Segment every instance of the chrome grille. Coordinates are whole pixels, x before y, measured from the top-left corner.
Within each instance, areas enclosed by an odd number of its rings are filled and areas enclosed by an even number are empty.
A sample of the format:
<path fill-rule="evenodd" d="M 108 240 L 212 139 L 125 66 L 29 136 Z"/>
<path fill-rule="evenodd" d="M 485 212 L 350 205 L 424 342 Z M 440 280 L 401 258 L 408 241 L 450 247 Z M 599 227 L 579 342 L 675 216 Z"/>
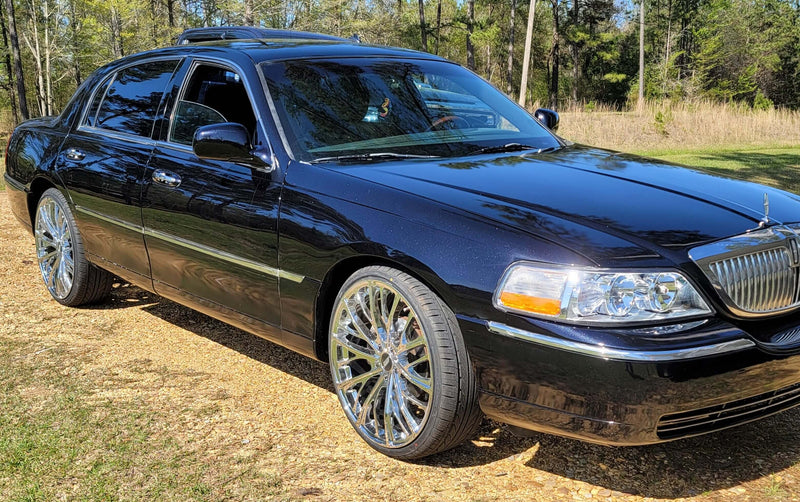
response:
<path fill-rule="evenodd" d="M 721 299 L 734 314 L 744 317 L 758 317 L 800 308 L 800 224 L 770 226 L 693 248 L 688 255 L 700 268 L 714 286 Z"/>
<path fill-rule="evenodd" d="M 709 267 L 719 285 L 739 309 L 754 313 L 765 313 L 788 308 L 797 304 L 800 299 L 798 285 L 797 268 L 792 268 L 792 258 L 787 248 L 780 247 L 733 257 L 710 263 Z"/>

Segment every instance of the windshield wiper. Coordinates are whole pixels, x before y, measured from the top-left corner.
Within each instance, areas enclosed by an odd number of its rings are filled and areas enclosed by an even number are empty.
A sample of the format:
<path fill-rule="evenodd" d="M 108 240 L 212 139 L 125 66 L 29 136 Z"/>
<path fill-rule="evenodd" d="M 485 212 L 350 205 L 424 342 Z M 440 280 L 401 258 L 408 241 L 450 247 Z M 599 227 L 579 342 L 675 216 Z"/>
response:
<path fill-rule="evenodd" d="M 439 157 L 434 155 L 426 155 L 408 154 L 389 152 L 381 152 L 377 153 L 373 153 L 357 154 L 323 157 L 312 160 L 310 163 L 339 162 L 357 162 L 364 161 L 387 160 L 399 159 L 418 158 L 434 158 Z"/>
<path fill-rule="evenodd" d="M 558 149 L 558 147 L 541 148 L 529 145 L 511 142 L 504 145 L 498 146 L 485 147 L 471 152 L 467 155 L 473 155 L 495 153 L 502 153 L 529 150 L 536 150 L 536 152 L 531 152 L 537 154 L 552 151 Z"/>

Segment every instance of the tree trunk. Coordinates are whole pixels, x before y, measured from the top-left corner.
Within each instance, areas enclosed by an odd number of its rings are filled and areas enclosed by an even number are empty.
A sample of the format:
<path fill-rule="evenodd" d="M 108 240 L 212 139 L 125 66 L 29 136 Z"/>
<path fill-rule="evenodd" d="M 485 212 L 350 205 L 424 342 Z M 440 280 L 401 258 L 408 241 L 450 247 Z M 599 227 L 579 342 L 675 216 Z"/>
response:
<path fill-rule="evenodd" d="M 70 13 L 70 28 L 71 42 L 73 55 L 72 59 L 73 65 L 73 70 L 76 83 L 76 87 L 79 87 L 82 82 L 82 75 L 80 67 L 78 55 L 79 53 L 78 26 L 78 18 L 75 4 L 75 0 L 71 0 L 69 3 Z"/>
<path fill-rule="evenodd" d="M 507 95 L 511 96 L 513 91 L 513 71 L 515 24 L 515 13 L 517 5 L 517 0 L 511 0 L 511 8 L 509 22 L 509 38 L 508 49 L 507 72 Z"/>
<path fill-rule="evenodd" d="M 474 48 L 471 38 L 474 28 L 475 14 L 474 10 L 475 4 L 475 0 L 468 0 L 468 18 L 466 42 L 467 60 L 467 66 L 469 69 L 474 71 L 476 69 L 475 65 Z"/>
<path fill-rule="evenodd" d="M 4 0 L 8 19 L 8 28 L 14 67 L 14 80 L 16 81 L 17 95 L 19 102 L 19 109 L 22 120 L 30 118 L 27 101 L 24 76 L 19 47 L 19 40 L 17 34 L 16 23 L 13 0 Z"/>
<path fill-rule="evenodd" d="M 644 0 L 641 0 L 640 9 L 640 19 L 639 42 L 639 79 L 638 102 L 640 110 L 644 103 L 644 25 L 645 27 L 644 18 L 645 15 L 644 10 Z"/>
<path fill-rule="evenodd" d="M 549 90 L 549 107 L 555 110 L 558 108 L 559 74 L 560 59 L 559 54 L 560 35 L 559 32 L 559 4 L 558 0 L 551 0 L 553 15 L 552 45 L 549 58 L 551 64 Z"/>
<path fill-rule="evenodd" d="M 572 57 L 573 68 L 572 69 L 572 79 L 571 98 L 573 104 L 577 104 L 579 100 L 580 68 L 579 46 L 576 40 L 570 40 L 570 49 Z M 579 19 L 579 0 L 573 0 L 572 17 L 573 30 L 577 30 Z"/>
<path fill-rule="evenodd" d="M 530 0 L 526 34 L 526 38 L 522 74 L 520 87 L 519 102 L 520 106 L 525 107 L 527 95 L 528 77 L 530 62 L 530 57 L 532 41 L 532 37 L 536 4 L 536 0 Z"/>
<path fill-rule="evenodd" d="M 31 18 L 29 28 L 32 33 L 32 37 L 28 37 L 25 32 L 22 33 L 23 39 L 33 58 L 36 81 L 36 94 L 38 110 L 38 115 L 43 116 L 47 115 L 45 96 L 44 71 L 42 63 L 42 55 L 39 30 L 38 16 L 36 16 L 37 8 L 34 0 L 29 0 L 30 9 L 33 14 Z"/>
<path fill-rule="evenodd" d="M 434 52 L 437 56 L 439 53 L 440 40 L 441 22 L 441 18 L 442 0 L 438 0 L 437 5 L 436 28 L 435 44 L 435 48 Z"/>
<path fill-rule="evenodd" d="M 419 0 L 419 15 L 421 36 L 421 40 L 423 51 L 428 51 L 427 36 L 427 28 L 425 19 L 424 2 L 423 0 Z"/>
<path fill-rule="evenodd" d="M 10 94 L 10 101 L 13 117 L 15 124 L 20 121 L 16 94 L 14 86 L 13 69 L 11 61 L 11 53 L 10 46 L 6 24 L 5 9 L 4 3 L 0 2 L 0 29 L 2 29 L 2 35 L 5 52 L 4 62 L 8 78 L 8 83 L 4 86 Z"/>
<path fill-rule="evenodd" d="M 253 4 L 253 0 L 245 0 L 244 21 L 245 26 L 252 26 L 255 24 L 254 19 L 254 14 L 253 12 L 254 8 Z"/>
<path fill-rule="evenodd" d="M 667 87 L 668 71 L 670 63 L 671 51 L 671 45 L 672 41 L 671 37 L 672 7 L 672 0 L 668 0 L 668 22 L 665 46 L 665 53 L 662 91 L 662 94 L 666 95 L 667 91 Z"/>
<path fill-rule="evenodd" d="M 49 5 L 47 1 L 43 2 L 44 15 L 44 60 L 45 66 L 44 70 L 45 84 L 45 115 L 48 116 L 52 115 L 54 111 L 54 102 L 52 88 L 51 54 L 50 35 L 50 16 Z"/>
<path fill-rule="evenodd" d="M 112 48 L 114 56 L 117 59 L 124 56 L 124 52 L 121 37 L 121 21 L 117 9 L 112 6 L 111 9 L 111 26 Z"/>
<path fill-rule="evenodd" d="M 166 0 L 166 3 L 168 15 L 168 21 L 170 28 L 175 28 L 175 4 L 174 6 L 175 0 Z"/>

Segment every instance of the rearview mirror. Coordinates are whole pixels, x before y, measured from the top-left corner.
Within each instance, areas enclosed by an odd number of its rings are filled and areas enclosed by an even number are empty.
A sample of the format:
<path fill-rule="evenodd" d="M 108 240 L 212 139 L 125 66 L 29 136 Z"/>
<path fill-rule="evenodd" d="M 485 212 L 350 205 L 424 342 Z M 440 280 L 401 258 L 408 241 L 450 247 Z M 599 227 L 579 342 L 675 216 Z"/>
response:
<path fill-rule="evenodd" d="M 244 126 L 238 123 L 227 123 L 211 124 L 197 128 L 193 137 L 192 147 L 196 156 L 203 159 L 218 160 L 250 164 L 257 163 L 263 165 L 264 161 L 253 153 L 250 141 L 250 134 Z"/>
<path fill-rule="evenodd" d="M 552 110 L 544 108 L 539 108 L 534 112 L 534 116 L 544 125 L 552 131 L 556 132 L 558 128 L 560 119 L 558 113 Z"/>

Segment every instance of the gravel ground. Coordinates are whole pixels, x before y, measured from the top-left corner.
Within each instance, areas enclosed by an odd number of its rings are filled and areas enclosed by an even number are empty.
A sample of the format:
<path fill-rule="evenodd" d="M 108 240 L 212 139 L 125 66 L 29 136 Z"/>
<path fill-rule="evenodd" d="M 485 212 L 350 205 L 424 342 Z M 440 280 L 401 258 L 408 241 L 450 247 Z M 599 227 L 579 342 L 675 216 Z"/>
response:
<path fill-rule="evenodd" d="M 79 362 L 67 376 L 91 387 L 98 402 L 134 400 L 169 418 L 157 425 L 177 441 L 201 446 L 206 459 L 222 470 L 246 457 L 262 472 L 280 479 L 280 488 L 265 498 L 324 500 L 465 500 L 544 501 L 555 500 L 800 500 L 800 429 L 798 409 L 755 423 L 704 437 L 647 447 L 615 448 L 592 445 L 544 434 L 518 439 L 503 425 L 485 420 L 478 436 L 456 449 L 417 463 L 399 462 L 380 455 L 366 446 L 349 426 L 332 391 L 326 366 L 132 286 L 117 286 L 110 303 L 90 308 L 68 309 L 51 300 L 42 284 L 34 260 L 33 240 L 10 214 L 5 194 L 0 191 L 0 340 L 33 339 L 40 351 L 53 347 L 65 347 Z M 36 389 L 25 389 L 26 395 L 37 396 Z"/>

